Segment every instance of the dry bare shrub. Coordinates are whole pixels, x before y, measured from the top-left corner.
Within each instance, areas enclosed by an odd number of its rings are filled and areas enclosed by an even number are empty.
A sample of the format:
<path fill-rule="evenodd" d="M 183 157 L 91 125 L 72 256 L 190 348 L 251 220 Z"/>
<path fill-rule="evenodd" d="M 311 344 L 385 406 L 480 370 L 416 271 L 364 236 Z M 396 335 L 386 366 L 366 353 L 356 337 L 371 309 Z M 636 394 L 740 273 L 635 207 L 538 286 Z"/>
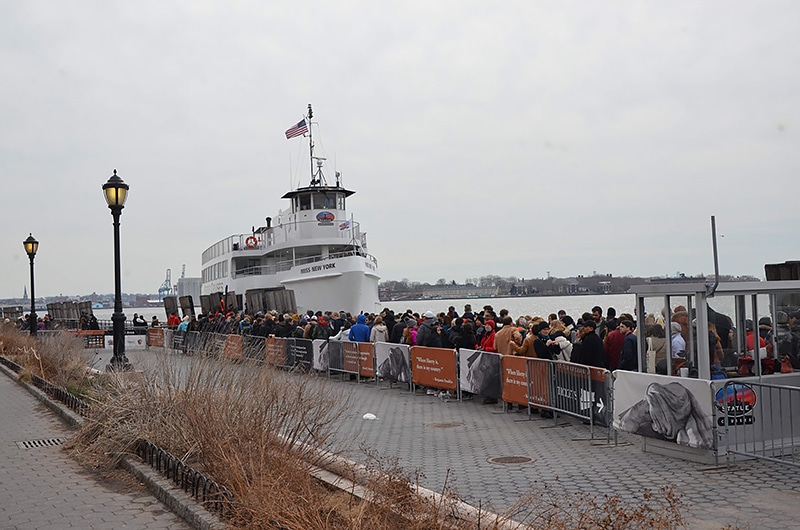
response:
<path fill-rule="evenodd" d="M 67 332 L 48 334 L 41 334 L 35 337 L 5 327 L 0 337 L 0 353 L 23 367 L 22 378 L 27 374 L 34 374 L 81 397 L 86 396 L 92 377 L 88 369 L 93 363 L 95 355 L 93 350 L 88 350 L 83 347 L 83 340 L 71 333 Z"/>
<path fill-rule="evenodd" d="M 504 514 L 510 520 L 519 521 L 523 528 L 566 530 L 596 529 L 605 530 L 675 530 L 687 528 L 681 509 L 683 504 L 682 495 L 676 492 L 672 486 L 663 486 L 655 490 L 644 489 L 636 500 L 626 501 L 616 495 L 594 495 L 586 493 L 567 493 L 559 490 L 557 481 L 554 485 L 537 488 L 523 498 Z"/>
<path fill-rule="evenodd" d="M 577 529 L 672 529 L 686 528 L 680 512 L 681 498 L 670 489 L 644 493 L 641 500 L 626 502 L 614 496 L 566 495 L 556 485 L 538 489 L 496 520 L 490 513 L 476 521 L 453 517 L 458 512 L 458 496 L 446 489 L 438 496 L 419 494 L 420 474 L 410 476 L 393 461 L 368 450 L 366 467 L 338 469 L 340 474 L 364 487 L 363 499 L 326 486 L 311 475 L 312 466 L 329 463 L 318 449 L 330 447 L 338 418 L 349 409 L 345 386 L 332 386 L 310 374 L 288 374 L 276 369 L 196 357 L 177 363 L 167 355 L 159 367 L 145 375 L 113 374 L 103 377 L 110 383 L 78 435 L 72 441 L 72 451 L 84 461 L 106 469 L 114 468 L 122 455 L 131 453 L 137 440 L 143 438 L 152 441 L 228 488 L 235 495 L 227 515 L 232 528 L 273 529 L 279 526 L 307 530 L 391 530 L 552 528 L 556 530 Z"/>

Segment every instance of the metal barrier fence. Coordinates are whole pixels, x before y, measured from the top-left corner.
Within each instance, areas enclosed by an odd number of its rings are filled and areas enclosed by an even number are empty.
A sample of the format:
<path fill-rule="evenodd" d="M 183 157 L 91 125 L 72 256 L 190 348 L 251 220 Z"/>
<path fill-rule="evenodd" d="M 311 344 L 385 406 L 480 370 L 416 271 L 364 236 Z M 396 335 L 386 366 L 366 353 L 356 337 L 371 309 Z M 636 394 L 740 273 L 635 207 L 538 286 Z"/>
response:
<path fill-rule="evenodd" d="M 786 386 L 756 382 L 737 383 L 729 380 L 717 396 L 717 407 L 723 411 L 718 420 L 723 430 L 722 438 L 728 463 L 732 462 L 736 455 L 767 460 L 800 467 L 800 387 Z"/>
<path fill-rule="evenodd" d="M 33 384 L 52 397 L 63 403 L 69 408 L 82 416 L 88 414 L 90 408 L 89 404 L 62 388 L 55 385 L 44 379 L 31 373 L 31 379 Z"/>
<path fill-rule="evenodd" d="M 188 465 L 165 450 L 146 440 L 140 440 L 137 445 L 136 451 L 143 461 L 164 475 L 176 485 L 209 508 L 224 515 L 234 498 L 233 494 L 226 488 Z"/>
<path fill-rule="evenodd" d="M 610 426 L 613 412 L 611 374 L 606 370 L 568 362 L 532 358 L 527 360 L 528 398 L 529 405 L 538 409 L 551 411 L 556 414 L 565 414 L 582 420 L 589 424 L 591 437 L 594 437 L 594 426 L 598 425 L 606 428 Z"/>

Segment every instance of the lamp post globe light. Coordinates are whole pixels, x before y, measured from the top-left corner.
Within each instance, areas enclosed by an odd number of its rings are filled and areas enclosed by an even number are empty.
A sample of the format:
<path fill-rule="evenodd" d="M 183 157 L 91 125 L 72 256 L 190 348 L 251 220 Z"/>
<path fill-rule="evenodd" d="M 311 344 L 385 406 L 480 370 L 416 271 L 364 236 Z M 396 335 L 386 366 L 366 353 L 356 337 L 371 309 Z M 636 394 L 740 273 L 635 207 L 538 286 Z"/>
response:
<path fill-rule="evenodd" d="M 35 312 L 35 297 L 34 274 L 34 258 L 38 250 L 39 243 L 29 232 L 29 237 L 23 241 L 24 248 L 29 258 L 30 264 L 30 283 L 31 309 L 29 317 L 29 329 L 30 335 L 35 336 L 38 329 L 38 325 L 37 316 Z"/>
<path fill-rule="evenodd" d="M 114 235 L 115 292 L 114 311 L 112 316 L 113 332 L 113 355 L 108 370 L 113 371 L 129 370 L 131 368 L 125 353 L 125 316 L 122 311 L 120 260 L 119 219 L 127 197 L 129 187 L 117 174 L 115 168 L 113 174 L 106 183 L 102 186 L 106 201 L 113 217 Z"/>

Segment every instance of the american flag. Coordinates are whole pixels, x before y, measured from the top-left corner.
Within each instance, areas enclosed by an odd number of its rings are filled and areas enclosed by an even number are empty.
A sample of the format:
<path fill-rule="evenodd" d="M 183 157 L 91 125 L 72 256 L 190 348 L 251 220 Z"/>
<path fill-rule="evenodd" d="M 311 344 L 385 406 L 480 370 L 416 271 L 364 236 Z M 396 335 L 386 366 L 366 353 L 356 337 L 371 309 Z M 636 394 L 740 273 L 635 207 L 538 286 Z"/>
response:
<path fill-rule="evenodd" d="M 350 222 L 349 220 L 339 224 L 339 230 L 342 231 L 350 229 Z"/>
<path fill-rule="evenodd" d="M 305 119 L 304 119 L 299 122 L 286 130 L 285 134 L 287 139 L 288 139 L 308 133 L 308 128 Z"/>

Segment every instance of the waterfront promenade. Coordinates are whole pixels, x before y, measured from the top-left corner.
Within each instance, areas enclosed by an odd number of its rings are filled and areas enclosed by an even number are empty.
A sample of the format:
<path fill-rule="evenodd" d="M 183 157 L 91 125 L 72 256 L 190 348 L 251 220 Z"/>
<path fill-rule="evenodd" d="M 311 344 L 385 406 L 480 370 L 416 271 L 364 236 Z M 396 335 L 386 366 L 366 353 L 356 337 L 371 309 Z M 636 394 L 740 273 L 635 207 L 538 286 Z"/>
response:
<path fill-rule="evenodd" d="M 566 417 L 558 420 L 529 419 L 524 412 L 504 413 L 500 405 L 483 405 L 480 401 L 444 402 L 435 397 L 384 386 L 333 379 L 328 383 L 344 389 L 353 397 L 351 409 L 339 419 L 337 442 L 331 447 L 354 461 L 367 461 L 362 447 L 369 447 L 386 456 L 397 458 L 406 471 L 421 470 L 420 485 L 440 492 L 446 481 L 467 503 L 502 513 L 526 493 L 546 485 L 551 492 L 614 494 L 631 500 L 644 490 L 672 484 L 685 498 L 688 527 L 694 529 L 718 529 L 729 523 L 744 528 L 796 528 L 800 515 L 800 473 L 797 468 L 759 461 L 737 463 L 730 468 L 706 466 L 641 452 L 638 437 L 620 436 L 618 445 L 607 444 L 603 432 L 599 429 L 591 441 L 588 426 Z M 22 450 L 16 442 L 68 437 L 71 430 L 4 374 L 0 378 L 0 460 L 0 528 L 189 528 L 144 490 L 121 489 L 85 471 L 56 446 Z M 127 353 L 138 370 L 149 370 L 164 356 L 173 364 L 193 363 L 193 358 L 152 350 Z M 489 459 L 508 456 L 530 458 L 529 463 L 493 464 Z M 369 411 L 380 419 L 368 422 L 362 418 Z"/>
<path fill-rule="evenodd" d="M 0 373 L 0 491 L 0 529 L 39 530 L 84 529 L 139 529 L 146 530 L 190 528 L 183 520 L 168 510 L 142 487 L 113 482 L 85 469 L 63 451 L 58 442 L 71 436 L 74 431 L 5 373 Z M 50 441 L 52 444 L 34 444 L 43 441 Z"/>

